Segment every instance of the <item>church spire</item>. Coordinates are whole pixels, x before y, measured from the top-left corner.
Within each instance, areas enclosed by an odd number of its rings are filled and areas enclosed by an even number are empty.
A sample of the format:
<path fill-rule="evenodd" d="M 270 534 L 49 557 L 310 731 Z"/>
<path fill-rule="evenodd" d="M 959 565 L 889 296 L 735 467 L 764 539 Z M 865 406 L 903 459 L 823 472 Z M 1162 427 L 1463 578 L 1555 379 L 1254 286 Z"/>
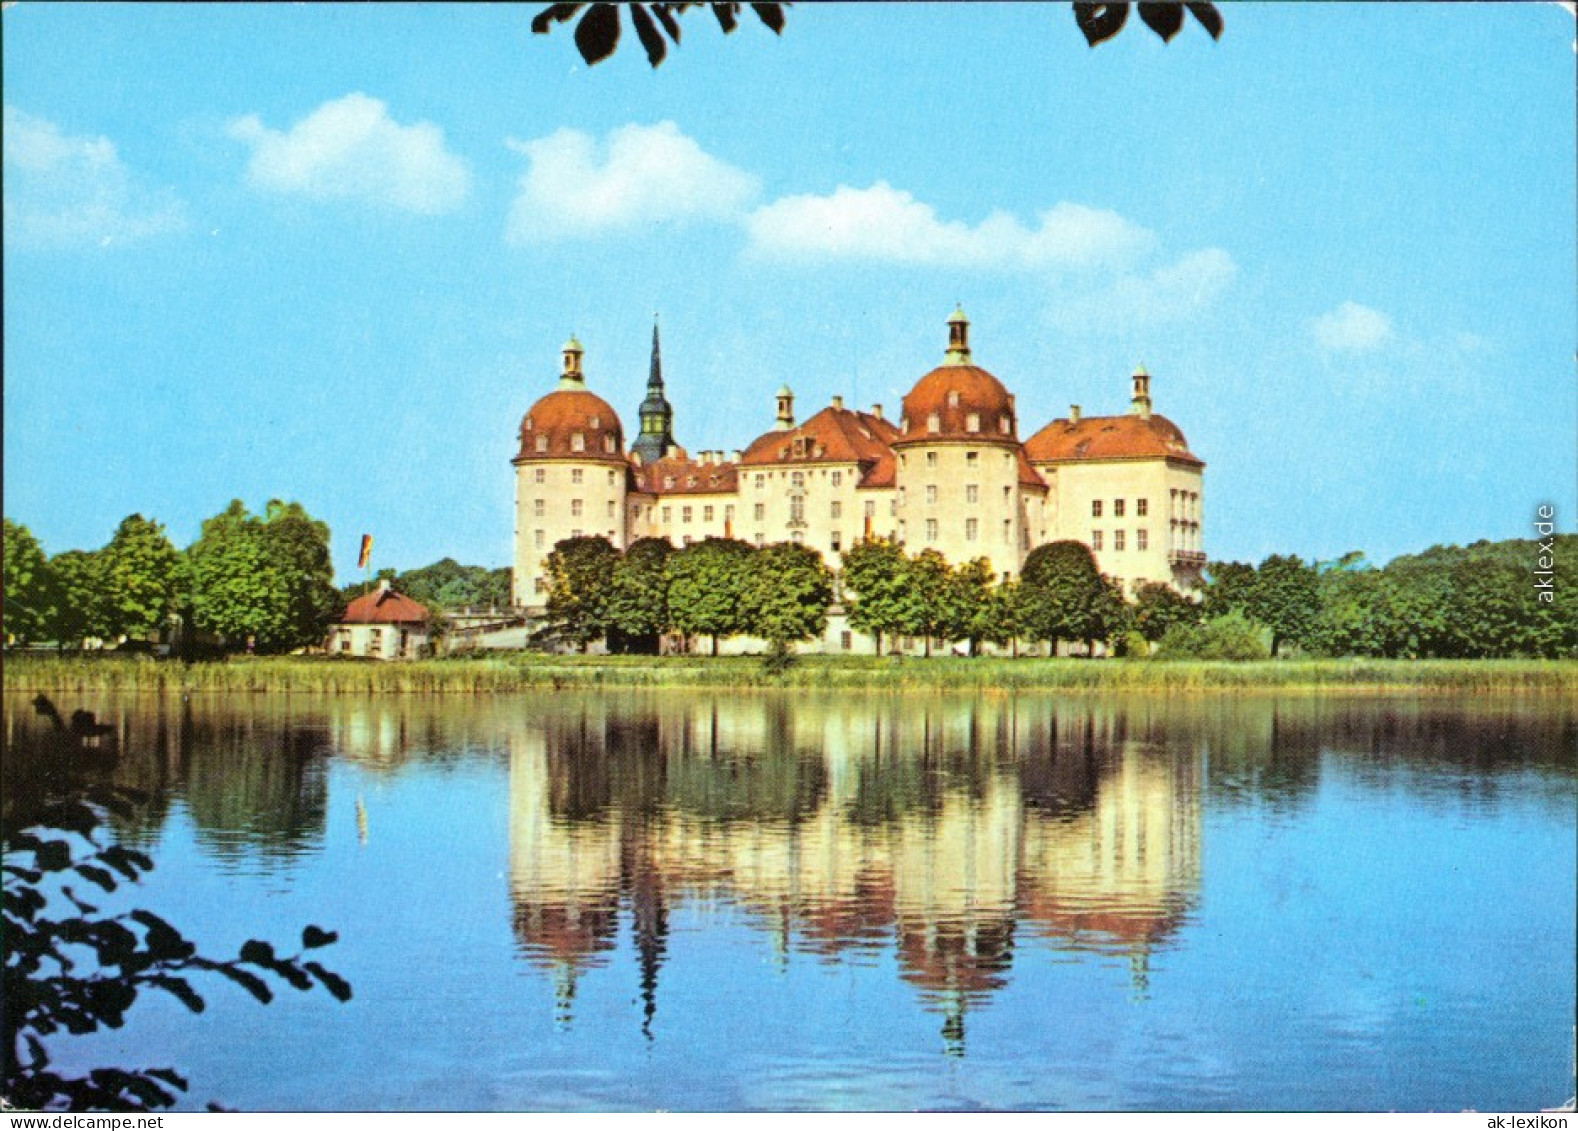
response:
<path fill-rule="evenodd" d="M 672 433 L 673 414 L 672 407 L 665 397 L 662 370 L 659 329 L 655 316 L 654 323 L 651 356 L 646 396 L 639 409 L 640 435 L 630 450 L 645 464 L 661 458 L 675 443 Z"/>

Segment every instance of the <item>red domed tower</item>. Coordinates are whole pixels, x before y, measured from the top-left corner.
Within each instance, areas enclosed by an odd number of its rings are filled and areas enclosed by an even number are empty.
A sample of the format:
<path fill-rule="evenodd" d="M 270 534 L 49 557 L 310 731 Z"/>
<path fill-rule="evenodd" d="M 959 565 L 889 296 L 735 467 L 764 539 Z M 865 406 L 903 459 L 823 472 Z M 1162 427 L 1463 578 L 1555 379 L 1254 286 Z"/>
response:
<path fill-rule="evenodd" d="M 519 451 L 512 461 L 516 469 L 516 512 L 513 593 L 517 606 L 541 607 L 546 601 L 543 562 L 558 541 L 571 537 L 602 535 L 620 549 L 624 544 L 624 512 L 628 472 L 621 422 L 611 405 L 586 389 L 582 366 L 583 348 L 573 336 L 563 349 L 563 370 L 556 389 L 539 399 L 521 420 Z"/>
<path fill-rule="evenodd" d="M 949 339 L 944 364 L 923 376 L 904 399 L 899 437 L 892 444 L 897 455 L 895 511 L 899 535 L 911 551 L 936 548 L 955 564 L 986 556 L 999 574 L 1016 573 L 1026 548 L 1027 531 L 1039 525 L 1026 509 L 1037 505 L 1046 488 L 1024 459 L 1018 436 L 1014 399 L 997 377 L 973 363 L 969 341 L 969 322 L 961 309 L 949 318 Z"/>

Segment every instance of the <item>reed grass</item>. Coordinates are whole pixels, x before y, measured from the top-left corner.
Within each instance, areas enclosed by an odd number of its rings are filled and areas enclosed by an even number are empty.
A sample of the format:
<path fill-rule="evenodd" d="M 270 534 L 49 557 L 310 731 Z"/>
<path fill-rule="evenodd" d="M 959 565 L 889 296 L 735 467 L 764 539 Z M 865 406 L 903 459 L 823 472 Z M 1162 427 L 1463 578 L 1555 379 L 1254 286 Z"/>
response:
<path fill-rule="evenodd" d="M 975 658 L 801 657 L 785 672 L 772 674 L 757 657 L 627 657 L 516 655 L 387 663 L 312 657 L 234 658 L 226 661 L 185 664 L 142 657 L 84 656 L 7 658 L 4 669 L 4 690 L 22 692 L 62 691 L 256 694 L 485 694 L 549 688 L 866 688 L 899 690 L 1042 689 L 1076 692 L 1392 692 L 1437 693 L 1472 692 L 1578 695 L 1578 661 L 1518 660 L 1310 660 L 1255 662 Z"/>

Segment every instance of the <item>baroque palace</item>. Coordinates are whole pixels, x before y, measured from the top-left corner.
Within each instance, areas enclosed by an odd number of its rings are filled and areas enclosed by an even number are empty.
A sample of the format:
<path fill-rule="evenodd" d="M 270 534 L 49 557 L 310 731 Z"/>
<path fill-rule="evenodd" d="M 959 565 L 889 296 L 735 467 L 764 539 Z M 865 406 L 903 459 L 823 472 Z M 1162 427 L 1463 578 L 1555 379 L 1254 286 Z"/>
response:
<path fill-rule="evenodd" d="M 1190 451 L 1181 428 L 1152 409 L 1151 378 L 1142 367 L 1134 371 L 1129 412 L 1114 416 L 1085 416 L 1077 406 L 1021 441 L 1017 400 L 997 377 L 973 362 L 966 315 L 957 310 L 949 320 L 945 361 L 914 383 L 895 422 L 877 404 L 868 411 L 846 407 L 840 396 L 802 422 L 796 419 L 792 390 L 778 389 L 774 425 L 741 451 L 685 451 L 674 440 L 672 407 L 666 399 L 656 327 L 646 397 L 639 409 L 640 433 L 629 446 L 616 410 L 587 388 L 580 342 L 567 342 L 558 387 L 534 403 L 522 420 L 516 457 L 514 601 L 529 609 L 546 603 L 545 559 L 560 539 L 601 534 L 620 550 L 642 537 L 665 537 L 677 546 L 712 537 L 733 537 L 759 545 L 787 540 L 813 547 L 836 570 L 841 552 L 868 534 L 898 539 L 911 551 L 934 548 L 956 564 L 984 556 L 1003 577 L 1015 576 L 1034 546 L 1069 538 L 1089 544 L 1100 570 L 1134 588 L 1149 580 L 1186 588 L 1202 568 L 1203 462 Z"/>

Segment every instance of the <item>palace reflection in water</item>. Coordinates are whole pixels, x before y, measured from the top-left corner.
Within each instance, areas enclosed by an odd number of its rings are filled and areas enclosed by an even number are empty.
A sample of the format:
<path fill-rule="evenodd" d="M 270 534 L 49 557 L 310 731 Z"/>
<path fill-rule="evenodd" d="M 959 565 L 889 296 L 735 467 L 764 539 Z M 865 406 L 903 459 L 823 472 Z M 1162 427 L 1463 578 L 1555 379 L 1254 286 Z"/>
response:
<path fill-rule="evenodd" d="M 1125 712 L 1044 703 L 1027 706 L 1005 697 L 969 702 L 713 699 L 633 720 L 602 702 L 586 702 L 510 727 L 511 864 L 515 932 L 525 954 L 553 973 L 563 1018 L 572 1017 L 576 977 L 616 947 L 623 909 L 639 951 L 645 1019 L 654 1016 L 671 909 L 685 901 L 736 905 L 781 948 L 798 948 L 833 959 L 892 946 L 902 975 L 944 1019 L 944 1035 L 960 1046 L 968 1008 L 1005 984 L 1017 946 L 1040 945 L 1127 955 L 1136 992 L 1144 992 L 1148 959 L 1185 920 L 1200 883 L 1200 754 L 1168 750 Z"/>

